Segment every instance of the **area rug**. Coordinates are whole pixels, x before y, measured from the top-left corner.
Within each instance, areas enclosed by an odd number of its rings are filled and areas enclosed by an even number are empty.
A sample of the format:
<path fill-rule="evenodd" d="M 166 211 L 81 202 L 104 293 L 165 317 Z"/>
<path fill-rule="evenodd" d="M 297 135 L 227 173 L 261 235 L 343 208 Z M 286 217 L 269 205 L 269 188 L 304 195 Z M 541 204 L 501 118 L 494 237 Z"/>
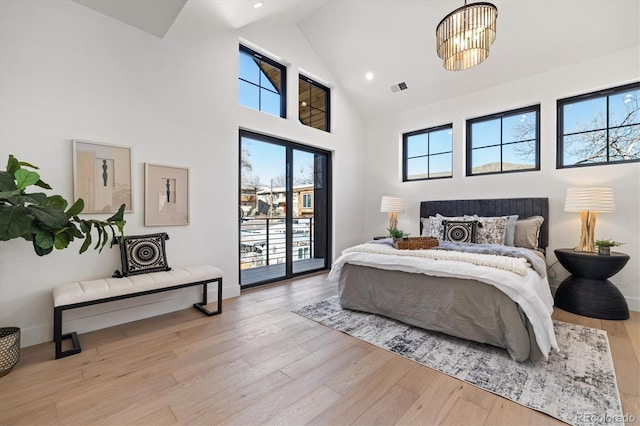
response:
<path fill-rule="evenodd" d="M 613 425 L 624 424 L 620 400 L 607 336 L 605 331 L 557 321 L 553 321 L 560 352 L 552 351 L 548 361 L 528 362 L 520 363 L 512 360 L 506 350 L 457 338 L 411 326 L 386 317 L 341 308 L 337 295 L 326 300 L 294 310 L 298 314 L 444 373 L 570 424 L 581 425 Z"/>

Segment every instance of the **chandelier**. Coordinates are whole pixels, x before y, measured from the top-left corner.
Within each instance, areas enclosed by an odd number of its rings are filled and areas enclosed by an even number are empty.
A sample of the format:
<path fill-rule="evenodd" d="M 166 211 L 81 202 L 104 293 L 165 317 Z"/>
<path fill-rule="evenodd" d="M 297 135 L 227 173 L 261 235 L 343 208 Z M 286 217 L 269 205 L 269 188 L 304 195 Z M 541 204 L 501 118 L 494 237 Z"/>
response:
<path fill-rule="evenodd" d="M 467 5 L 465 0 L 465 5 L 449 13 L 438 25 L 436 31 L 437 53 L 440 58 L 444 60 L 444 68 L 453 71 L 468 69 L 481 63 L 489 56 L 489 49 L 496 37 L 497 8 L 492 3 L 480 2 Z"/>

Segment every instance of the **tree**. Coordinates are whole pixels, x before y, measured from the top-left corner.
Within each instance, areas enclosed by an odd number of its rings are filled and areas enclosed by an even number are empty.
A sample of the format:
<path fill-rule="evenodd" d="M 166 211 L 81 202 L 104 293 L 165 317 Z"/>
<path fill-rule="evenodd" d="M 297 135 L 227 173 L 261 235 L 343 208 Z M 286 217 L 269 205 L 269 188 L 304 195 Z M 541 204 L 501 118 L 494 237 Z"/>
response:
<path fill-rule="evenodd" d="M 299 172 L 295 174 L 294 181 L 294 185 L 299 185 L 314 184 L 314 166 L 312 162 L 308 162 L 300 166 Z"/>
<path fill-rule="evenodd" d="M 240 157 L 241 179 L 241 184 L 243 188 L 256 188 L 260 186 L 259 180 L 260 180 L 259 176 L 254 174 L 253 170 L 253 166 L 250 159 L 251 154 L 245 145 L 243 143 L 241 150 Z"/>
<path fill-rule="evenodd" d="M 617 114 L 613 111 L 607 118 L 606 112 L 598 111 L 592 111 L 592 115 L 576 125 L 575 131 L 564 137 L 563 146 L 563 153 L 564 165 L 571 164 L 583 164 L 613 161 L 635 160 L 640 158 L 640 108 L 638 95 L 634 96 L 629 94 L 624 101 L 626 109 Z"/>

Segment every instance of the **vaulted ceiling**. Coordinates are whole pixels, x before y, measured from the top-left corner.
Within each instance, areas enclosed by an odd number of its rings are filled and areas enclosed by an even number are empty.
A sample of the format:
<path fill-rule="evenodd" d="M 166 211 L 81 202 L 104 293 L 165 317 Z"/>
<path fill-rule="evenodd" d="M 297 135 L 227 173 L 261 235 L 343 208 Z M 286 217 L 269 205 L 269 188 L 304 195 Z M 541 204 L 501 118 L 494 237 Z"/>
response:
<path fill-rule="evenodd" d="M 463 4 L 462 0 L 265 0 L 261 8 L 253 8 L 255 1 L 232 0 L 73 0 L 162 37 L 178 14 L 198 15 L 199 19 L 210 19 L 211 25 L 236 29 L 249 25 L 280 25 L 284 23 L 295 23 L 361 114 L 369 118 L 410 109 L 488 87 L 497 85 L 633 47 L 640 48 L 640 0 L 493 0 L 498 9 L 497 37 L 488 59 L 478 66 L 464 71 L 453 72 L 445 70 L 435 51 L 435 28 L 443 17 Z M 390 90 L 391 86 L 405 81 L 409 89 L 394 93 Z M 367 71 L 375 75 L 369 82 L 363 77 Z M 150 12 L 141 14 L 141 8 Z"/>

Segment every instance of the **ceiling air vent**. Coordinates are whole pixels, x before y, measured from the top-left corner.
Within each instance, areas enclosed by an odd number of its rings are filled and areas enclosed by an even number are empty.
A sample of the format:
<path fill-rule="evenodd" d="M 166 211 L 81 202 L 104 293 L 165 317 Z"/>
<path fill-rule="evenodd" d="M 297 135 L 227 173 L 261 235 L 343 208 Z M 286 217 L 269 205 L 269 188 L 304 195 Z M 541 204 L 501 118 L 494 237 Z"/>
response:
<path fill-rule="evenodd" d="M 404 90 L 408 89 L 406 82 L 400 82 L 400 83 L 393 85 L 390 88 L 393 93 L 397 93 Z"/>

